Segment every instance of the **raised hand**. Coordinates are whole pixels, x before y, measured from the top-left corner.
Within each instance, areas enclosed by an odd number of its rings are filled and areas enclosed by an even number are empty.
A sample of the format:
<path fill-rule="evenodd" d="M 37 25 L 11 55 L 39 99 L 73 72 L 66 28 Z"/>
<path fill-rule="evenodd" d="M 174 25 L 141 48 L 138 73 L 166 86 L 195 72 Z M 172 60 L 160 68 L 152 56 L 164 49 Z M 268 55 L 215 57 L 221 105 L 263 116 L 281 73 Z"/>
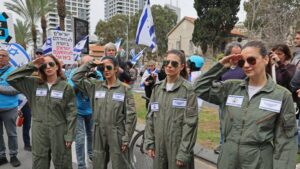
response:
<path fill-rule="evenodd" d="M 32 61 L 32 62 L 37 69 L 40 68 L 41 65 L 44 64 L 45 60 L 44 57 L 39 57 L 35 59 Z"/>
<path fill-rule="evenodd" d="M 229 55 L 222 58 L 219 62 L 220 63 L 225 67 L 227 68 L 233 65 L 231 64 L 234 63 L 233 60 L 237 60 L 242 59 L 242 55 L 240 54 L 231 54 L 233 55 Z"/>

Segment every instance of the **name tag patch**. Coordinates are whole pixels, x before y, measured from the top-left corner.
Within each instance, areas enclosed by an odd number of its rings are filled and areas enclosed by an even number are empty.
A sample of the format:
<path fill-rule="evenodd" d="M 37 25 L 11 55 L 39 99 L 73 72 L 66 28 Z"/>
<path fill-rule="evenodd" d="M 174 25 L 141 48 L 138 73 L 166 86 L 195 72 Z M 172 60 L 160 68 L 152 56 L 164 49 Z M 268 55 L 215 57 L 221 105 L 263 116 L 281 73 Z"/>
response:
<path fill-rule="evenodd" d="M 240 107 L 242 106 L 244 96 L 230 95 L 229 95 L 227 99 L 226 104 L 227 106 Z"/>
<path fill-rule="evenodd" d="M 123 102 L 125 97 L 126 96 L 122 93 L 113 93 L 112 100 L 119 101 Z"/>
<path fill-rule="evenodd" d="M 50 97 L 51 96 L 53 98 L 62 99 L 63 97 L 63 91 L 53 90 L 52 89 Z"/>
<path fill-rule="evenodd" d="M 278 113 L 280 112 L 282 104 L 282 101 L 274 100 L 265 98 L 261 98 L 260 105 L 259 104 L 259 109 L 271 111 Z"/>
<path fill-rule="evenodd" d="M 185 108 L 187 104 L 187 100 L 185 99 L 176 98 L 174 99 L 173 99 L 172 103 L 172 107 L 177 108 Z"/>
<path fill-rule="evenodd" d="M 47 96 L 47 89 L 39 88 L 37 88 L 36 92 L 36 96 Z"/>
<path fill-rule="evenodd" d="M 105 98 L 106 92 L 104 91 L 96 91 L 95 94 L 95 98 Z"/>
<path fill-rule="evenodd" d="M 151 103 L 151 111 L 159 111 L 159 106 L 158 102 L 155 102 Z"/>

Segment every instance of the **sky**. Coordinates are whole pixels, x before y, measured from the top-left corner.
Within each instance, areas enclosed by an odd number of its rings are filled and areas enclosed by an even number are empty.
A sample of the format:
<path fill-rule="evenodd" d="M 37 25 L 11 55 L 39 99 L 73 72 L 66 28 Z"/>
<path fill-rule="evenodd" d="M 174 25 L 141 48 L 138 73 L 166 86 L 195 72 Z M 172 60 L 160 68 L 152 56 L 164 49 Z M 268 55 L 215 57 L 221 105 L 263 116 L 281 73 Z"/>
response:
<path fill-rule="evenodd" d="M 171 3 L 176 6 L 178 2 L 178 5 L 181 9 L 181 18 L 185 16 L 195 17 L 196 19 L 197 15 L 197 14 L 193 6 L 194 0 L 150 0 L 150 3 L 153 4 L 158 4 L 163 5 L 167 3 Z M 90 21 L 91 25 L 91 32 L 93 33 L 95 29 L 97 23 L 101 18 L 103 21 L 104 17 L 104 0 L 91 0 L 91 6 L 90 4 L 91 9 L 90 13 L 91 19 Z M 243 9 L 243 2 L 246 0 L 241 0 L 240 10 L 238 14 L 239 20 L 240 21 L 244 21 L 246 16 L 246 14 L 244 10 Z M 8 2 L 10 0 L 0 0 L 0 11 L 7 11 L 4 6 L 4 2 Z M 20 18 L 15 14 L 13 13 L 13 18 Z"/>

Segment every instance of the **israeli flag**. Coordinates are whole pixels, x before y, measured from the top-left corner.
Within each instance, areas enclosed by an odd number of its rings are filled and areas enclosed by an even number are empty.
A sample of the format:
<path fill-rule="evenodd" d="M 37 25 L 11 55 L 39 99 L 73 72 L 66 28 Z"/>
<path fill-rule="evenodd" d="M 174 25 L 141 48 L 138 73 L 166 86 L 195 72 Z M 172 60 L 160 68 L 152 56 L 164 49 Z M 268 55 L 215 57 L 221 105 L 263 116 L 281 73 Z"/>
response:
<path fill-rule="evenodd" d="M 87 41 L 88 37 L 88 35 L 86 36 L 81 40 L 77 43 L 73 49 L 73 58 L 75 61 L 79 60 L 80 56 L 85 45 Z"/>
<path fill-rule="evenodd" d="M 51 54 L 52 52 L 52 38 L 51 37 L 47 37 L 47 38 L 42 47 L 44 54 L 45 55 Z M 54 29 L 57 30 L 61 30 L 60 27 L 61 26 L 58 26 Z"/>
<path fill-rule="evenodd" d="M 22 46 L 16 43 L 3 43 L 1 44 L 0 45 L 0 49 L 2 49 L 6 50 L 9 54 L 10 60 L 10 64 L 15 67 L 19 67 L 25 64 L 26 64 L 32 60 L 32 59 L 24 49 Z"/>
<path fill-rule="evenodd" d="M 134 48 L 130 50 L 130 54 L 132 57 L 133 59 L 135 56 L 135 49 Z"/>
<path fill-rule="evenodd" d="M 118 51 L 120 47 L 122 40 L 122 38 L 118 38 L 115 42 L 116 50 Z"/>
<path fill-rule="evenodd" d="M 135 56 L 133 58 L 131 61 L 131 62 L 134 66 L 143 55 L 143 53 L 145 49 L 145 48 L 142 50 Z"/>
<path fill-rule="evenodd" d="M 153 53 L 154 51 L 155 53 L 157 46 L 155 32 L 153 20 L 151 12 L 150 4 L 150 0 L 148 0 L 148 1 L 145 5 L 141 16 L 139 22 L 136 35 L 136 44 L 140 44 L 145 45 L 151 48 Z"/>

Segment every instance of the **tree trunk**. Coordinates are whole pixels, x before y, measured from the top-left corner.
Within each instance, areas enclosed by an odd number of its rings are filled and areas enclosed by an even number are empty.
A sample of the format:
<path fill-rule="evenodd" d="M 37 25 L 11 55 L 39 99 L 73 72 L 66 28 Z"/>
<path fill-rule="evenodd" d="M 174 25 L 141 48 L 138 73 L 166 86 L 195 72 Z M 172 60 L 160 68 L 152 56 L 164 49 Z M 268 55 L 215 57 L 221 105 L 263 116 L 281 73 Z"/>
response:
<path fill-rule="evenodd" d="M 31 27 L 32 34 L 32 38 L 34 45 L 34 54 L 37 48 L 37 33 L 34 23 Z"/>
<path fill-rule="evenodd" d="M 47 21 L 44 15 L 42 16 L 41 17 L 41 26 L 43 34 L 42 35 L 42 42 L 44 43 L 46 41 L 47 35 L 47 29 L 46 31 L 47 27 Z"/>
<path fill-rule="evenodd" d="M 57 10 L 59 17 L 60 30 L 61 29 L 63 32 L 65 29 L 65 21 L 66 13 L 65 0 L 57 0 Z"/>

